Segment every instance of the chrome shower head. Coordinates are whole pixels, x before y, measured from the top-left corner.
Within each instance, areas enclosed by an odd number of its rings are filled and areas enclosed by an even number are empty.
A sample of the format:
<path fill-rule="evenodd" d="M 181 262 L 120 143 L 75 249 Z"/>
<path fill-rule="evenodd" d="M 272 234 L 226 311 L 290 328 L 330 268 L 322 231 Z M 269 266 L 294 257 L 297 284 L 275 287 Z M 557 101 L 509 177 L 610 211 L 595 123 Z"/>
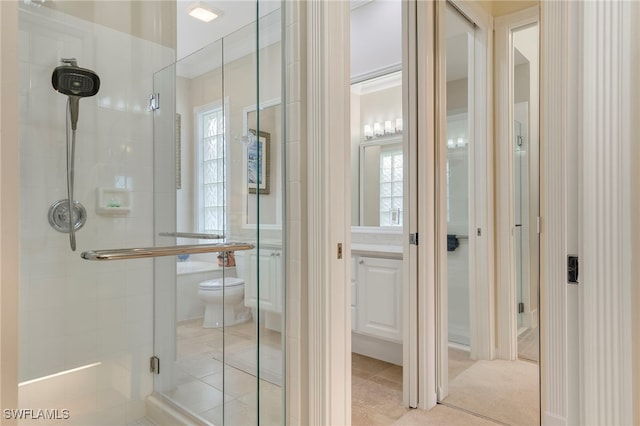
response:
<path fill-rule="evenodd" d="M 69 96 L 70 100 L 70 112 L 72 129 L 75 130 L 77 126 L 79 107 L 79 98 L 93 96 L 98 93 L 100 86 L 100 79 L 96 73 L 88 69 L 78 67 L 75 59 L 63 59 L 62 62 L 66 64 L 59 66 L 53 71 L 52 78 L 52 84 L 54 89 L 60 93 Z"/>

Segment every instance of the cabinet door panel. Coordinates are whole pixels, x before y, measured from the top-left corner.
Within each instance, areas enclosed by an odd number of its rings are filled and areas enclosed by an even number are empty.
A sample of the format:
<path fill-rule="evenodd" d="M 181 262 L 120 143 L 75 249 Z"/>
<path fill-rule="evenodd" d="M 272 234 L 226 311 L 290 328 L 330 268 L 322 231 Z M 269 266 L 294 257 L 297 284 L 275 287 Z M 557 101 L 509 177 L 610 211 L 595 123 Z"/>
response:
<path fill-rule="evenodd" d="M 278 291 L 281 287 L 281 269 L 279 263 L 281 259 L 278 251 L 267 251 L 259 254 L 252 252 L 247 256 L 249 264 L 249 280 L 245 284 L 245 306 L 256 307 L 259 293 L 259 299 L 260 309 L 272 312 L 279 312 L 279 302 L 280 296 Z M 258 280 L 258 272 L 260 280 Z"/>
<path fill-rule="evenodd" d="M 357 330 L 363 333 L 399 342 L 402 342 L 402 318 L 401 314 L 402 292 L 402 262 L 397 260 L 370 258 L 362 257 L 359 265 L 358 278 Z"/>

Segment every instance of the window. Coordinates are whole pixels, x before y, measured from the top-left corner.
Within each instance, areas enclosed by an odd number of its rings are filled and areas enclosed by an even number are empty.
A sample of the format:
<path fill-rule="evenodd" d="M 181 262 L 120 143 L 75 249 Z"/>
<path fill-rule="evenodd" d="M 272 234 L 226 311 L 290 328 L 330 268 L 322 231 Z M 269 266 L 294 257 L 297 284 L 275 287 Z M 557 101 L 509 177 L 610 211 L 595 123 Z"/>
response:
<path fill-rule="evenodd" d="M 226 168 L 225 153 L 225 109 L 219 104 L 210 105 L 196 110 L 197 164 L 198 183 L 196 188 L 197 196 L 196 222 L 198 226 L 198 232 L 220 234 L 225 234 L 226 215 L 225 206 L 226 202 L 225 197 Z"/>
<path fill-rule="evenodd" d="M 395 150 L 381 151 L 380 158 L 380 226 L 402 226 L 403 183 L 403 158 L 402 149 L 393 149 Z"/>

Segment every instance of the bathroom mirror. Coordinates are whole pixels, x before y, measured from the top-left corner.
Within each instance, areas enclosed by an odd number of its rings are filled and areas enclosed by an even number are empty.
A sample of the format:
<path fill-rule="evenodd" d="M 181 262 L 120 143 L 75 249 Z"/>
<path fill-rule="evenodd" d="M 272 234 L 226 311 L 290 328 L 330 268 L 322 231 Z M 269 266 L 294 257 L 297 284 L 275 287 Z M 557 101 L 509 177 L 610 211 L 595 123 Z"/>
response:
<path fill-rule="evenodd" d="M 403 158 L 402 135 L 403 128 L 402 115 L 402 80 L 400 70 L 351 85 L 351 166 L 352 188 L 352 226 L 401 228 L 403 221 Z"/>
<path fill-rule="evenodd" d="M 402 137 L 394 137 L 386 140 L 360 144 L 359 167 L 360 178 L 359 199 L 359 209 L 360 213 L 359 222 L 362 226 L 402 226 L 402 187 L 403 183 L 402 154 Z"/>
<path fill-rule="evenodd" d="M 538 308 L 539 278 L 539 240 L 536 223 L 539 212 L 538 86 L 538 25 L 534 24 L 514 29 L 512 33 L 512 43 L 513 67 L 512 72 L 513 86 L 511 139 L 512 143 L 513 179 L 514 243 L 515 294 L 517 306 L 516 321 L 518 358 L 537 362 L 539 349 Z"/>
<path fill-rule="evenodd" d="M 246 188 L 246 193 L 243 197 L 243 227 L 256 227 L 258 210 L 260 216 L 259 221 L 261 228 L 281 228 L 282 192 L 280 166 L 282 149 L 282 111 L 280 99 L 261 102 L 260 107 L 259 137 L 257 133 L 258 126 L 256 105 L 243 108 L 243 132 L 244 156 L 246 160 L 243 165 L 243 187 Z M 256 176 L 257 168 L 257 155 L 261 158 L 260 176 Z M 259 210 L 257 207 L 259 198 Z"/>

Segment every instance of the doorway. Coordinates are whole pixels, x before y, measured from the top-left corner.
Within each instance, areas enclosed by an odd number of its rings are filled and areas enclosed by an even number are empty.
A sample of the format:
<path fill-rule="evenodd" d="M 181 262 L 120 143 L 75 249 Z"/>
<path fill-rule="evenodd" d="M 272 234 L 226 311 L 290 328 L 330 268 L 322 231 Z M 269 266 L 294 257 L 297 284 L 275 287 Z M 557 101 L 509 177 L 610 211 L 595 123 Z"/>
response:
<path fill-rule="evenodd" d="M 351 358 L 352 380 L 351 395 L 352 425 L 390 425 L 409 410 L 407 403 L 409 390 L 403 380 L 409 367 L 406 362 L 408 349 L 405 339 L 405 262 L 403 238 L 407 215 L 405 198 L 407 177 L 403 101 L 404 94 L 402 52 L 402 2 L 374 1 L 370 2 L 352 2 L 350 8 L 351 36 L 351 132 L 351 312 Z"/>

